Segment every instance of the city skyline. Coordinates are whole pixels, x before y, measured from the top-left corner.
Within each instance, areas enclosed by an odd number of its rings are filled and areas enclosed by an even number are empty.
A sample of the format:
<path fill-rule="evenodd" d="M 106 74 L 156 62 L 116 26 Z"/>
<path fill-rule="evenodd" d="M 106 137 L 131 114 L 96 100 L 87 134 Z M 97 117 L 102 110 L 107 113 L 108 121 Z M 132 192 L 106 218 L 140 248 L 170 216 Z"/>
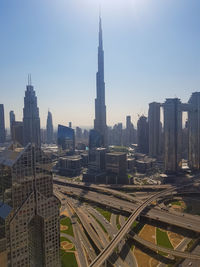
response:
<path fill-rule="evenodd" d="M 97 64 L 96 56 L 99 3 L 91 3 L 87 1 L 81 6 L 80 1 L 70 1 L 66 3 L 60 0 L 56 5 L 52 3 L 48 5 L 46 1 L 42 4 L 37 1 L 27 3 L 22 0 L 23 9 L 18 13 L 16 3 L 10 4 L 5 2 L 1 2 L 1 23 L 6 26 L 1 31 L 2 41 L 1 45 L 2 57 L 0 81 L 2 96 L 1 100 L 5 110 L 6 128 L 9 128 L 9 113 L 12 109 L 15 113 L 17 122 L 22 119 L 22 113 L 23 99 L 27 73 L 31 72 L 40 110 L 41 126 L 45 129 L 48 107 L 52 113 L 54 120 L 54 128 L 58 123 L 66 125 L 71 121 L 73 126 L 88 126 L 92 127 L 94 115 L 95 81 L 96 64 Z M 135 126 L 138 118 L 138 114 L 147 116 L 148 104 L 155 99 L 159 102 L 164 102 L 165 98 L 178 96 L 185 102 L 193 92 L 198 90 L 198 86 L 200 82 L 199 73 L 200 54 L 198 48 L 200 43 L 198 9 L 200 5 L 197 1 L 168 1 L 161 4 L 157 1 L 118 1 L 115 6 L 107 5 L 104 0 L 101 5 L 104 28 L 106 99 L 108 126 L 120 122 L 125 125 L 126 114 L 131 116 Z M 32 10 L 32 16 L 27 15 L 27 10 Z M 92 13 L 88 14 L 88 7 L 92 7 Z M 36 19 L 34 19 L 34 14 L 39 9 Z M 127 10 L 127 17 L 123 16 Z M 12 21 L 8 20 L 12 15 Z M 37 27 L 41 24 L 41 30 Z"/>

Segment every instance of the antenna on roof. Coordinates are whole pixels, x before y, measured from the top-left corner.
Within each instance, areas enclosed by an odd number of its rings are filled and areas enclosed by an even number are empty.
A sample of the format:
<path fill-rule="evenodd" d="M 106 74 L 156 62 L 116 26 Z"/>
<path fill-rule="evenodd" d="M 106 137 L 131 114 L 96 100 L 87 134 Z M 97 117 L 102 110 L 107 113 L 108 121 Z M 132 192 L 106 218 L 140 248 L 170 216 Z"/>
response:
<path fill-rule="evenodd" d="M 99 17 L 101 17 L 101 4 L 99 4 Z"/>
<path fill-rule="evenodd" d="M 28 85 L 30 86 L 32 82 L 31 79 L 31 74 L 28 74 Z"/>

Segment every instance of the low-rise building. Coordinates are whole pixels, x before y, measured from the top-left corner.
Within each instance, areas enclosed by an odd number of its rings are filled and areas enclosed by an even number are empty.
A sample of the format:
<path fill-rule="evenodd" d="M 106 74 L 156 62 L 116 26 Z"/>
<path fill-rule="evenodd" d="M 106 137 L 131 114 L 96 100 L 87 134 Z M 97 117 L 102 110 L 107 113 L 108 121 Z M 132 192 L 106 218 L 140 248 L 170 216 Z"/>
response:
<path fill-rule="evenodd" d="M 94 148 L 89 150 L 89 157 L 88 168 L 87 172 L 83 174 L 83 181 L 87 182 L 96 183 L 106 183 L 106 161 L 105 163 L 106 155 L 106 148 Z"/>
<path fill-rule="evenodd" d="M 140 173 L 144 173 L 146 172 L 155 166 L 156 159 L 147 157 L 143 158 L 145 159 L 140 159 L 136 160 L 135 164 L 136 164 L 137 171 Z"/>
<path fill-rule="evenodd" d="M 108 183 L 125 184 L 129 183 L 128 182 L 127 172 L 127 168 L 126 153 L 120 152 L 112 152 L 106 154 L 106 167 L 107 177 Z"/>
<path fill-rule="evenodd" d="M 127 158 L 127 171 L 129 172 L 133 172 L 135 168 L 135 158 Z"/>
<path fill-rule="evenodd" d="M 72 176 L 76 176 L 80 174 L 81 170 L 81 156 L 77 155 L 79 156 L 71 156 L 63 157 L 59 158 L 58 164 L 58 168 L 59 172 L 61 175 Z"/>

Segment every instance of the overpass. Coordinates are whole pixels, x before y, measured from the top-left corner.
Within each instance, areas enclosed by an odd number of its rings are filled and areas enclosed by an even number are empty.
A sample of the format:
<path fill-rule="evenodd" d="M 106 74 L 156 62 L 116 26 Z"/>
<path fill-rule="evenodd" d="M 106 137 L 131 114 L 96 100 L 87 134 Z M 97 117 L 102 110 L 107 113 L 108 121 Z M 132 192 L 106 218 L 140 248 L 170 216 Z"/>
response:
<path fill-rule="evenodd" d="M 120 229 L 116 235 L 111 241 L 100 253 L 97 257 L 90 265 L 90 267 L 98 267 L 102 265 L 111 254 L 115 247 L 120 243 L 121 239 L 125 236 L 132 226 L 133 223 L 144 209 L 159 197 L 160 197 L 176 189 L 176 187 L 175 186 L 168 189 L 167 189 L 152 196 L 145 201 L 141 205 L 137 207 L 135 211 L 133 212 L 125 223 L 123 227 Z"/>
<path fill-rule="evenodd" d="M 71 187 L 87 188 L 108 192 L 115 194 L 117 194 L 127 196 L 127 194 L 123 193 L 116 190 L 126 189 L 145 190 L 149 190 L 149 189 L 158 191 L 166 189 L 171 187 L 171 185 L 170 184 L 154 185 L 126 185 L 108 184 L 96 184 L 80 182 L 68 181 L 67 180 L 62 178 L 54 177 L 53 180 L 53 182 L 57 184 L 68 185 L 73 186 Z"/>
<path fill-rule="evenodd" d="M 160 251 L 167 254 L 178 257 L 186 259 L 186 258 L 192 260 L 200 260 L 200 255 L 190 253 L 167 248 L 154 244 L 153 243 L 146 240 L 145 240 L 137 235 L 131 236 L 133 235 L 127 235 L 131 238 L 132 238 L 139 243 L 157 252 L 158 251 Z"/>
<path fill-rule="evenodd" d="M 200 260 L 200 255 L 194 254 L 188 253 L 190 252 L 185 252 L 172 249 L 170 249 L 154 244 L 153 243 L 146 240 L 145 240 L 136 234 L 134 232 L 134 235 L 130 234 L 127 236 L 133 239 L 137 242 L 157 252 L 157 251 L 161 251 L 162 252 L 173 256 L 182 258 L 186 259 L 195 260 Z M 88 229 L 88 225 L 89 224 L 85 225 L 84 220 L 77 211 L 77 210 L 75 211 L 81 220 L 82 223 L 84 223 L 83 225 L 86 230 L 89 234 L 89 236 L 92 232 L 92 229 Z M 99 243 L 97 238 L 92 237 L 92 238 L 96 245 L 101 251 L 102 247 L 99 247 Z M 63 197 L 60 195 L 59 193 L 59 197 Z M 73 210 L 74 208 L 70 205 Z"/>
<path fill-rule="evenodd" d="M 179 227 L 197 232 L 200 232 L 200 217 L 198 216 L 176 213 L 178 212 L 170 212 L 156 208 L 152 208 L 146 212 L 142 212 L 141 215 L 146 218 L 151 219 L 162 222 Z M 131 203 L 127 201 L 115 198 L 114 197 L 105 195 L 91 191 L 84 191 L 78 188 L 68 187 L 67 186 L 68 190 L 73 190 L 73 195 L 75 195 L 84 199 L 86 199 L 95 203 L 98 203 L 107 207 L 110 207 L 120 211 L 124 211 L 128 213 L 132 213 L 137 207 L 136 203 Z M 66 188 L 67 187 L 63 186 L 63 193 Z M 175 190 L 174 188 L 172 191 Z"/>

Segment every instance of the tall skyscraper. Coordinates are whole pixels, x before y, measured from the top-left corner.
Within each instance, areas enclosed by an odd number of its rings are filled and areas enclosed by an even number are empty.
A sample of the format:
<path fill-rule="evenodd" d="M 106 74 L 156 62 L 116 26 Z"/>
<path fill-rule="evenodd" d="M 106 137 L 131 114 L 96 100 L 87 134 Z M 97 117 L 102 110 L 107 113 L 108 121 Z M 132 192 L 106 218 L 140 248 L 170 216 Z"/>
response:
<path fill-rule="evenodd" d="M 76 139 L 79 140 L 82 138 L 82 129 L 80 127 L 76 127 Z"/>
<path fill-rule="evenodd" d="M 14 121 L 12 124 L 12 132 L 11 130 L 12 139 L 14 143 L 19 143 L 22 147 L 24 142 L 23 133 L 24 135 L 23 126 L 23 122 L 19 121 Z"/>
<path fill-rule="evenodd" d="M 6 139 L 5 125 L 4 110 L 4 105 L 2 104 L 0 104 L 0 143 L 4 143 Z"/>
<path fill-rule="evenodd" d="M 122 146 L 123 129 L 122 123 L 119 123 L 114 125 L 110 135 L 109 145 L 113 145 Z"/>
<path fill-rule="evenodd" d="M 129 115 L 127 116 L 126 117 L 126 128 L 130 128 L 132 123 L 131 122 L 131 116 Z"/>
<path fill-rule="evenodd" d="M 10 119 L 10 133 L 12 137 L 12 125 L 14 121 L 15 123 L 15 116 L 14 111 L 10 111 L 9 115 Z"/>
<path fill-rule="evenodd" d="M 60 148 L 62 148 L 62 150 L 66 150 L 69 154 L 74 154 L 75 148 L 75 133 L 73 129 L 69 127 L 64 126 L 59 124 L 58 126 L 57 139 L 57 143 Z"/>
<path fill-rule="evenodd" d="M 97 131 L 93 129 L 91 131 L 90 129 L 89 136 L 89 148 L 90 150 L 93 149 L 97 148 L 102 146 L 102 135 Z"/>
<path fill-rule="evenodd" d="M 191 169 L 199 170 L 200 168 L 200 92 L 194 92 L 190 98 L 188 104 L 189 102 L 188 121 L 189 141 L 189 165 Z"/>
<path fill-rule="evenodd" d="M 52 114 L 49 110 L 48 112 L 47 121 L 46 129 L 47 137 L 47 143 L 49 144 L 53 143 L 53 127 Z"/>
<path fill-rule="evenodd" d="M 138 150 L 139 152 L 147 154 L 149 149 L 149 139 L 148 132 L 149 134 L 148 127 L 147 117 L 143 116 L 141 116 L 138 121 L 137 124 L 137 134 L 138 146 Z"/>
<path fill-rule="evenodd" d="M 156 102 L 153 102 L 149 104 L 148 120 L 149 128 L 149 155 L 152 157 L 157 157 L 160 155 L 161 149 L 161 129 L 160 114 L 160 110 L 161 104 Z"/>
<path fill-rule="evenodd" d="M 25 95 L 24 100 L 23 119 L 24 131 L 24 145 L 26 145 L 29 143 L 33 143 L 40 147 L 41 143 L 40 124 L 39 112 L 39 108 L 37 106 L 37 98 L 35 93 L 34 88 L 31 84 L 31 77 L 29 76 L 28 80 L 28 84 L 26 87 Z"/>
<path fill-rule="evenodd" d="M 106 115 L 105 96 L 105 92 L 104 71 L 104 57 L 103 44 L 102 31 L 101 16 L 99 19 L 99 36 L 98 57 L 98 71 L 96 75 L 96 83 L 97 95 L 95 101 L 95 112 L 94 129 L 101 134 L 102 138 L 102 145 L 100 146 L 106 146 L 107 144 L 107 134 Z"/>
<path fill-rule="evenodd" d="M 30 144 L 23 148 L 15 147 L 14 145 L 1 154 L 0 159 L 0 190 L 0 254 L 4 256 L 4 262 L 2 267 L 8 266 L 13 267 L 17 266 L 24 267 L 47 267 L 60 266 L 60 238 L 59 234 L 60 228 L 60 222 L 59 209 L 60 201 L 53 195 L 53 185 L 50 159 L 43 152 L 38 146 Z"/>
<path fill-rule="evenodd" d="M 135 141 L 135 132 L 134 127 L 131 121 L 131 116 L 129 115 L 127 116 L 126 117 L 126 127 L 124 135 L 124 140 L 125 138 L 124 143 L 127 147 L 128 146 L 134 143 Z"/>
<path fill-rule="evenodd" d="M 164 110 L 164 151 L 165 155 L 164 157 L 165 171 L 167 172 L 171 172 L 173 173 L 178 171 L 181 169 L 182 145 L 182 106 L 181 101 L 177 98 L 168 98 L 170 99 L 166 99 L 165 103 L 163 104 Z"/>

